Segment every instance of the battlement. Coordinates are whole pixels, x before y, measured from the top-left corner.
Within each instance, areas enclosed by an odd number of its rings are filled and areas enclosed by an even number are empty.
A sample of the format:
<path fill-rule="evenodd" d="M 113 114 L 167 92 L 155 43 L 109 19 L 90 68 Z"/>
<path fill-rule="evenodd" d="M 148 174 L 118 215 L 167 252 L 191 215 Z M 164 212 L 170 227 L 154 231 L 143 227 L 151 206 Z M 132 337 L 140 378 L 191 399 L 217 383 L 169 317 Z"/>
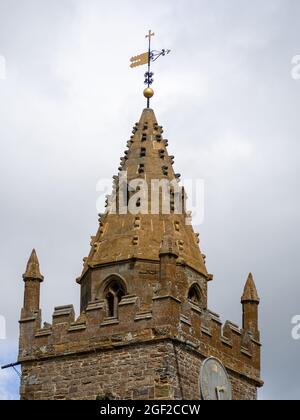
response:
<path fill-rule="evenodd" d="M 241 375 L 245 375 L 259 386 L 260 382 L 260 343 L 250 334 L 227 320 L 223 325 L 218 315 L 208 310 L 204 310 L 191 302 L 183 303 L 178 299 L 171 296 L 158 296 L 153 298 L 152 310 L 147 312 L 140 312 L 139 297 L 132 295 L 127 295 L 122 298 L 118 308 L 118 318 L 108 318 L 105 309 L 105 301 L 92 301 L 76 320 L 73 306 L 55 307 L 52 324 L 45 324 L 41 329 L 41 317 L 39 312 L 34 317 L 20 319 L 21 334 L 19 360 L 21 362 L 41 360 L 55 358 L 128 346 L 133 344 L 166 340 L 170 339 L 185 344 L 192 351 L 207 357 L 214 356 L 220 358 L 228 369 Z M 247 368 L 245 373 L 245 364 Z"/>

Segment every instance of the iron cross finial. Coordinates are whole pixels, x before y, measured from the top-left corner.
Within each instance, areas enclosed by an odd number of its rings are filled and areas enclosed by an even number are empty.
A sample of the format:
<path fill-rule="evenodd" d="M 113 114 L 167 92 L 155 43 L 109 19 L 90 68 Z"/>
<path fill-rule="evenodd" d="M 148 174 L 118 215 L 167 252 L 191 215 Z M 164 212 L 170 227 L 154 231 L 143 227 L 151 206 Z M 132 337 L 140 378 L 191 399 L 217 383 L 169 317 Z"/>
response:
<path fill-rule="evenodd" d="M 149 29 L 147 36 L 146 34 L 145 38 L 149 38 L 150 41 L 151 39 L 151 37 L 155 36 L 155 33 L 150 30 Z"/>

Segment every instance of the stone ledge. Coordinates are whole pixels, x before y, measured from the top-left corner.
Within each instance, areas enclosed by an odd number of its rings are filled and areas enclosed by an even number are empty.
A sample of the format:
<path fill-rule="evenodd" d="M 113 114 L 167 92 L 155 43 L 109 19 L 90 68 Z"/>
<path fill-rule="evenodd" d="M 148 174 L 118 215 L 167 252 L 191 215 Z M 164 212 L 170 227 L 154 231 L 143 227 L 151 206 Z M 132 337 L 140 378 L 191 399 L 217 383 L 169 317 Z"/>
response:
<path fill-rule="evenodd" d="M 232 348 L 233 346 L 231 340 L 226 337 L 222 336 L 220 340 L 221 340 L 221 342 L 227 346 Z"/>
<path fill-rule="evenodd" d="M 152 319 L 152 313 L 150 312 L 146 313 L 141 313 L 136 315 L 134 319 L 134 321 L 138 321 L 143 320 Z"/>
<path fill-rule="evenodd" d="M 86 323 L 82 323 L 80 324 L 71 324 L 70 328 L 67 330 L 70 332 L 74 331 L 85 330 L 86 328 Z"/>
<path fill-rule="evenodd" d="M 199 314 L 202 314 L 203 311 L 202 310 L 198 305 L 196 305 L 190 301 L 189 301 L 191 308 L 191 310 Z"/>
<path fill-rule="evenodd" d="M 100 325 L 100 326 L 104 326 L 111 325 L 119 324 L 119 319 L 115 318 L 106 318 Z"/>
<path fill-rule="evenodd" d="M 104 307 L 104 301 L 93 301 L 95 302 L 90 302 L 87 307 L 86 310 L 86 312 L 88 312 L 96 310 L 103 309 Z"/>
<path fill-rule="evenodd" d="M 21 324 L 31 322 L 36 321 L 37 317 L 33 316 L 31 317 L 23 318 L 19 320 L 20 325 Z"/>
<path fill-rule="evenodd" d="M 210 329 L 206 328 L 208 327 L 202 326 L 201 327 L 201 332 L 206 335 L 210 337 L 212 337 L 212 333 L 211 333 Z"/>
<path fill-rule="evenodd" d="M 123 297 L 119 304 L 119 306 L 123 306 L 131 304 L 135 304 L 137 302 L 138 298 L 136 295 L 127 295 Z"/>
<path fill-rule="evenodd" d="M 237 325 L 229 321 L 225 321 L 227 322 L 227 325 L 231 330 L 232 331 L 241 336 L 242 332 L 241 334 L 241 331 Z"/>
<path fill-rule="evenodd" d="M 36 338 L 41 337 L 48 336 L 52 334 L 52 330 L 50 327 L 49 329 L 41 330 L 37 331 L 37 333 L 35 335 Z"/>
<path fill-rule="evenodd" d="M 190 320 L 184 315 L 181 315 L 180 318 L 180 322 L 185 324 L 189 326 L 190 328 L 192 325 L 192 324 Z"/>
<path fill-rule="evenodd" d="M 53 317 L 56 317 L 70 315 L 74 313 L 74 309 L 73 305 L 67 305 L 65 306 L 55 307 L 54 314 L 53 312 Z"/>
<path fill-rule="evenodd" d="M 252 353 L 249 352 L 249 350 L 243 347 L 241 347 L 241 353 L 249 357 L 250 358 L 252 358 Z"/>
<path fill-rule="evenodd" d="M 178 303 L 181 303 L 181 299 L 180 301 L 179 299 L 174 297 L 174 296 L 169 295 L 165 295 L 163 296 L 156 296 L 152 298 L 153 301 L 160 300 L 169 299 L 173 300 Z"/>
<path fill-rule="evenodd" d="M 260 347 L 262 346 L 261 342 L 257 340 L 252 337 L 251 336 L 251 341 L 255 344 Z"/>

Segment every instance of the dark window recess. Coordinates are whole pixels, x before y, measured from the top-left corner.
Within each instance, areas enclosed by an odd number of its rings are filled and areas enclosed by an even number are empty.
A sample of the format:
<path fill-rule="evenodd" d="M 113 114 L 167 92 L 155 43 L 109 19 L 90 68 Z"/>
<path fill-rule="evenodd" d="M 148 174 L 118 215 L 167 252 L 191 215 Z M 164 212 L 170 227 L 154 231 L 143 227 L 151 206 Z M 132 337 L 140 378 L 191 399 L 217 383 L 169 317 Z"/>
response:
<path fill-rule="evenodd" d="M 145 171 L 145 165 L 144 164 L 140 164 L 138 168 L 138 172 L 139 174 L 143 174 Z"/>
<path fill-rule="evenodd" d="M 167 166 L 163 166 L 162 169 L 163 175 L 166 176 L 168 175 L 168 167 Z"/>
<path fill-rule="evenodd" d="M 201 293 L 200 289 L 198 285 L 193 285 L 190 289 L 188 293 L 188 299 L 195 304 L 200 306 L 201 304 Z"/>
<path fill-rule="evenodd" d="M 170 192 L 170 207 L 171 213 L 174 213 L 175 209 L 175 193 L 173 187 Z"/>
<path fill-rule="evenodd" d="M 160 151 L 159 149 L 159 157 L 162 159 L 166 158 L 165 157 L 165 150 L 161 149 Z"/>
<path fill-rule="evenodd" d="M 146 148 L 143 147 L 141 148 L 140 157 L 145 157 L 146 155 Z"/>
<path fill-rule="evenodd" d="M 106 297 L 107 305 L 107 313 L 108 317 L 114 317 L 114 296 L 113 294 L 109 292 Z"/>

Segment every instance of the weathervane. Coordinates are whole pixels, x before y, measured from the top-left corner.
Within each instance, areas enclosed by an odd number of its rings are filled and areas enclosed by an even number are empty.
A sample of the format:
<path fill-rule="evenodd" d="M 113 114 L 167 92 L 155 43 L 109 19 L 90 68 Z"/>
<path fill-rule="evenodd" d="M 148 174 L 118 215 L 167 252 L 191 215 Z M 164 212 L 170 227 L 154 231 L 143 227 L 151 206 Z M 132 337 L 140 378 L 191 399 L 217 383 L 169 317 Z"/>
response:
<path fill-rule="evenodd" d="M 147 99 L 147 108 L 151 107 L 150 106 L 150 99 L 153 97 L 154 93 L 153 89 L 150 87 L 154 81 L 153 77 L 154 73 L 151 70 L 151 63 L 157 60 L 160 56 L 164 56 L 170 53 L 170 50 L 161 49 L 161 51 L 151 50 L 151 39 L 155 34 L 150 29 L 146 37 L 149 41 L 148 52 L 135 56 L 130 59 L 131 63 L 130 67 L 132 68 L 148 64 L 148 70 L 145 74 L 145 79 L 144 83 L 148 86 L 144 90 L 144 95 Z"/>

